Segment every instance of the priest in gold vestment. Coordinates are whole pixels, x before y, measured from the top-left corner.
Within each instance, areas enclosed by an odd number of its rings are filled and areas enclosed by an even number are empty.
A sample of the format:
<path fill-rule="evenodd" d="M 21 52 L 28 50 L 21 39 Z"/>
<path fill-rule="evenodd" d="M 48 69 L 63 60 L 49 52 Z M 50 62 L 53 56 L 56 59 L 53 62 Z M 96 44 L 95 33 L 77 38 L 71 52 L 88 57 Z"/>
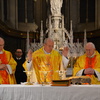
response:
<path fill-rule="evenodd" d="M 73 76 L 84 76 L 82 75 L 89 76 L 91 79 L 91 84 L 100 84 L 100 55 L 98 51 L 96 49 L 95 51 L 95 46 L 92 42 L 88 42 L 85 47 L 85 49 L 86 53 L 78 58 L 74 66 L 73 72 Z"/>
<path fill-rule="evenodd" d="M 23 65 L 26 71 L 29 70 L 33 71 L 33 75 L 31 77 L 31 82 L 37 82 L 41 84 L 43 81 L 44 83 L 44 81 L 46 77 L 46 82 L 50 82 L 51 84 L 52 80 L 55 80 L 59 79 L 59 70 L 65 71 L 64 70 L 66 69 L 68 62 L 67 56 L 68 50 L 68 49 L 69 48 L 65 47 L 62 53 L 62 57 L 56 50 L 53 50 L 54 45 L 54 41 L 52 39 L 48 38 L 47 37 L 44 41 L 44 46 L 38 50 L 32 53 L 30 50 L 27 55 L 27 59 L 25 63 Z"/>
<path fill-rule="evenodd" d="M 7 51 L 3 49 L 4 47 L 4 39 L 0 37 L 0 84 L 15 84 L 16 82 L 14 74 L 15 72 L 17 63 L 16 62 L 13 58 L 11 52 Z"/>

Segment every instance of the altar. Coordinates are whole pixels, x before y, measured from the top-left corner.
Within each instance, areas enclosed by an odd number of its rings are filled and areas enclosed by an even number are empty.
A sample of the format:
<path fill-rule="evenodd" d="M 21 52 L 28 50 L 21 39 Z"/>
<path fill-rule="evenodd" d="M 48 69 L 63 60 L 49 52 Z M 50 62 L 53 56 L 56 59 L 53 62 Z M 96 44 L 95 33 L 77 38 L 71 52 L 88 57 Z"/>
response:
<path fill-rule="evenodd" d="M 46 85 L 48 86 L 36 85 L 0 85 L 0 100 L 100 100 L 100 85 L 80 85 L 64 86 L 52 86 Z"/>

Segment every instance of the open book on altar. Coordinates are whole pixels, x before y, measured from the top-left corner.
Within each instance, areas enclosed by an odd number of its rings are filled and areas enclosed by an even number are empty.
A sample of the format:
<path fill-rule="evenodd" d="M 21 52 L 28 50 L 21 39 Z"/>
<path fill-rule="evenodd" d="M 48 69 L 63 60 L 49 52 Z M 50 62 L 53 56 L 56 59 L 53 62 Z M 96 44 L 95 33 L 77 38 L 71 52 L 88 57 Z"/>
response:
<path fill-rule="evenodd" d="M 61 80 L 53 80 L 52 82 L 52 86 L 68 86 L 72 84 L 76 85 L 80 85 L 91 84 L 91 80 L 90 77 L 86 76 L 74 76 Z"/>

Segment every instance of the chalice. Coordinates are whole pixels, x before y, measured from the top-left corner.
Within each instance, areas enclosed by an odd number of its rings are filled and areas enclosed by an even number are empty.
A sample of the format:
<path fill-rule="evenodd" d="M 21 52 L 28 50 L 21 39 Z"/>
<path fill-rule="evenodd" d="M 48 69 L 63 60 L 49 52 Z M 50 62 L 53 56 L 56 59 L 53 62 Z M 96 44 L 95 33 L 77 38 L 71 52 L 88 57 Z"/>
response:
<path fill-rule="evenodd" d="M 44 76 L 44 80 L 42 81 L 42 85 L 44 85 L 48 83 L 46 80 L 48 72 L 49 71 L 39 71 L 42 72 Z"/>
<path fill-rule="evenodd" d="M 32 84 L 34 83 L 30 82 L 30 78 L 32 74 L 32 71 L 24 71 L 27 75 L 27 83 L 24 85 L 34 85 Z"/>
<path fill-rule="evenodd" d="M 61 81 L 63 78 L 63 76 L 64 72 L 65 71 L 62 70 L 58 71 L 60 79 Z"/>

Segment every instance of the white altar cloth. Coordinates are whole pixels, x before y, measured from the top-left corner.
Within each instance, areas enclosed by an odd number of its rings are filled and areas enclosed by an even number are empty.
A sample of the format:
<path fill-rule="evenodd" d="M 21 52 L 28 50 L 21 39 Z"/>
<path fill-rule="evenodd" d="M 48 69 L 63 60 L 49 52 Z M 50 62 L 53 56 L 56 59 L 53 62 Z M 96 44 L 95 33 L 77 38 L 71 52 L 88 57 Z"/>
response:
<path fill-rule="evenodd" d="M 100 100 L 100 85 L 77 85 L 67 86 L 69 87 L 65 86 L 48 86 L 34 85 L 36 86 L 32 85 L 0 85 L 0 100 Z"/>

